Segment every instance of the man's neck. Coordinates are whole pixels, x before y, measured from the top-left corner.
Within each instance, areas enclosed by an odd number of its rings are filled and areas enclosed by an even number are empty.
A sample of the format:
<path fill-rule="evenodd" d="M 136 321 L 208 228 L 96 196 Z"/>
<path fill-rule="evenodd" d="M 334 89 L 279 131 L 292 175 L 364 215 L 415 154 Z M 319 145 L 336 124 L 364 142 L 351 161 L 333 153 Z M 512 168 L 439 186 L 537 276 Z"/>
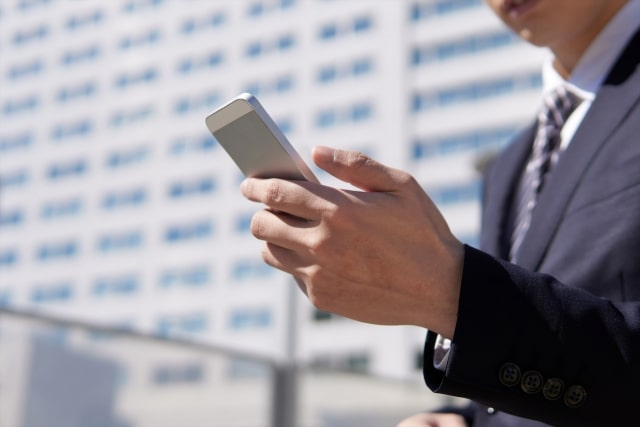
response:
<path fill-rule="evenodd" d="M 566 40 L 561 41 L 552 46 L 548 46 L 555 56 L 554 63 L 554 67 L 558 73 L 567 80 L 585 52 L 606 26 L 624 6 L 628 0 L 616 0 L 610 2 L 609 5 L 602 15 L 586 29 L 582 32 Z"/>

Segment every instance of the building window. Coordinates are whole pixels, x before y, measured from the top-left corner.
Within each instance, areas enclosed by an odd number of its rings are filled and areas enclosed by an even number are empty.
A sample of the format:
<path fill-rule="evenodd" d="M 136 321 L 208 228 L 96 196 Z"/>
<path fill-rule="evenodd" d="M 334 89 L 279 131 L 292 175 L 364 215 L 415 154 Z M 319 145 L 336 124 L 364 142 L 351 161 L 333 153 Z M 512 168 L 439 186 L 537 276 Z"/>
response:
<path fill-rule="evenodd" d="M 436 0 L 438 1 L 426 2 L 417 2 L 412 5 L 410 13 L 410 21 L 418 21 L 430 19 L 464 10 L 483 6 L 483 0 Z"/>
<path fill-rule="evenodd" d="M 478 202 L 480 201 L 481 191 L 481 184 L 480 180 L 472 180 L 474 181 L 464 183 L 429 189 L 427 192 L 435 204 L 442 207 L 444 206 L 463 203 Z"/>
<path fill-rule="evenodd" d="M 125 149 L 120 151 L 116 151 L 106 154 L 105 166 L 110 169 L 119 169 L 128 167 L 142 163 L 149 158 L 149 148 L 146 146 L 142 146 L 129 149 Z"/>
<path fill-rule="evenodd" d="M 182 59 L 178 64 L 176 69 L 179 74 L 188 75 L 198 71 L 207 71 L 220 66 L 225 62 L 225 54 L 221 51 L 214 51 L 203 56 L 186 58 Z"/>
<path fill-rule="evenodd" d="M 45 6 L 52 3 L 55 0 L 20 0 L 17 4 L 17 9 L 23 12 L 24 12 L 37 7 Z"/>
<path fill-rule="evenodd" d="M 283 51 L 288 50 L 293 47 L 295 43 L 295 39 L 293 35 L 288 34 L 280 37 L 277 41 L 277 46 L 279 50 Z"/>
<path fill-rule="evenodd" d="M 284 34 L 272 39 L 266 40 L 254 41 L 247 45 L 245 52 L 246 56 L 250 58 L 256 58 L 260 56 L 272 53 L 286 51 L 291 49 L 295 46 L 296 42 L 294 35 L 290 34 Z"/>
<path fill-rule="evenodd" d="M 369 16 L 359 16 L 345 22 L 340 23 L 330 22 L 321 26 L 318 32 L 318 39 L 326 42 L 334 40 L 340 37 L 345 37 L 352 34 L 357 34 L 367 32 L 373 28 L 373 19 Z"/>
<path fill-rule="evenodd" d="M 86 137 L 94 132 L 94 122 L 90 119 L 82 119 L 77 121 L 62 124 L 58 124 L 54 126 L 51 132 L 50 138 L 56 142 L 60 142 L 71 139 L 78 138 L 82 138 Z"/>
<path fill-rule="evenodd" d="M 152 105 L 144 105 L 133 109 L 120 111 L 113 113 L 109 121 L 110 126 L 116 128 L 133 125 L 149 119 L 154 115 L 155 111 Z"/>
<path fill-rule="evenodd" d="M 6 190 L 12 188 L 16 188 L 20 187 L 24 185 L 28 182 L 29 178 L 29 172 L 25 169 L 20 169 L 15 171 L 6 173 L 0 173 L 0 190 Z"/>
<path fill-rule="evenodd" d="M 359 32 L 363 32 L 369 30 L 372 26 L 372 21 L 370 17 L 366 16 L 362 17 L 359 17 L 354 20 L 353 25 L 353 31 L 357 33 Z"/>
<path fill-rule="evenodd" d="M 210 284 L 212 280 L 210 267 L 206 265 L 198 265 L 194 266 L 167 270 L 161 273 L 159 280 L 159 287 L 167 289 L 177 287 L 200 287 Z"/>
<path fill-rule="evenodd" d="M 95 96 L 98 90 L 96 82 L 86 82 L 74 85 L 61 88 L 57 91 L 56 98 L 57 102 L 61 103 L 65 103 L 82 99 L 91 98 L 89 97 Z"/>
<path fill-rule="evenodd" d="M 17 264 L 19 260 L 19 255 L 17 249 L 0 249 L 0 268 L 9 267 L 13 266 Z"/>
<path fill-rule="evenodd" d="M 24 210 L 17 208 L 11 210 L 7 209 L 0 211 L 0 228 L 7 228 L 16 227 L 22 224 L 25 220 L 25 215 Z"/>
<path fill-rule="evenodd" d="M 8 153 L 14 151 L 23 150 L 34 144 L 33 143 L 35 138 L 32 132 L 26 131 L 28 132 L 23 132 L 13 135 L 0 135 L 0 153 Z"/>
<path fill-rule="evenodd" d="M 477 101 L 501 96 L 519 91 L 537 89 L 541 88 L 541 79 L 540 74 L 536 72 L 523 75 L 510 77 L 488 81 L 476 82 L 470 83 L 466 85 L 432 91 L 418 92 L 413 95 L 411 103 L 411 107 L 412 111 L 417 112 L 437 108 L 445 108 L 453 105 Z"/>
<path fill-rule="evenodd" d="M 499 149 L 504 147 L 521 127 L 516 125 L 493 129 L 479 130 L 464 133 L 414 140 L 412 151 L 412 157 L 415 159 L 427 158 L 472 151 L 480 151 L 488 149 Z"/>
<path fill-rule="evenodd" d="M 210 220 L 199 220 L 191 223 L 167 226 L 164 235 L 164 240 L 169 243 L 179 243 L 187 241 L 208 239 L 213 233 L 213 225 Z"/>
<path fill-rule="evenodd" d="M 218 91 L 212 91 L 210 92 L 189 97 L 183 97 L 177 100 L 174 105 L 174 112 L 179 115 L 185 115 L 196 111 L 209 110 L 219 105 L 222 98 Z"/>
<path fill-rule="evenodd" d="M 317 81 L 321 83 L 327 83 L 332 82 L 336 80 L 338 75 L 338 71 L 335 65 L 328 65 L 320 69 L 317 74 Z"/>
<path fill-rule="evenodd" d="M 9 80 L 20 80 L 24 78 L 33 77 L 40 75 L 45 69 L 45 63 L 43 59 L 36 59 L 24 63 L 12 65 L 7 71 L 6 75 Z"/>
<path fill-rule="evenodd" d="M 140 71 L 122 74 L 116 77 L 114 84 L 116 88 L 121 90 L 128 89 L 134 86 L 146 85 L 150 84 L 154 82 L 158 79 L 159 75 L 159 71 L 155 68 L 151 67 Z"/>
<path fill-rule="evenodd" d="M 249 17 L 254 19 L 262 16 L 268 14 L 278 11 L 286 10 L 292 8 L 295 4 L 297 0 L 257 0 L 248 6 L 246 14 Z"/>
<path fill-rule="evenodd" d="M 247 260 L 240 260 L 233 263 L 232 270 L 232 279 L 237 282 L 248 282 L 255 280 L 263 279 L 274 275 L 276 271 L 265 263 L 260 259 L 249 259 Z"/>
<path fill-rule="evenodd" d="M 123 191 L 116 191 L 105 194 L 102 199 L 102 208 L 106 210 L 114 210 L 129 207 L 139 206 L 147 202 L 148 198 L 147 190 L 143 188 L 134 188 Z"/>
<path fill-rule="evenodd" d="M 41 207 L 40 215 L 43 220 L 51 220 L 66 217 L 72 217 L 81 213 L 83 209 L 83 200 L 79 197 L 76 198 L 47 202 Z"/>
<path fill-rule="evenodd" d="M 373 69 L 373 64 L 371 58 L 361 58 L 339 65 L 333 64 L 322 67 L 317 73 L 316 79 L 319 83 L 324 84 L 332 83 L 337 81 L 363 77 L 364 76 L 371 73 Z"/>
<path fill-rule="evenodd" d="M 72 284 L 67 282 L 57 283 L 39 286 L 32 290 L 31 295 L 31 301 L 37 304 L 57 302 L 65 302 L 71 300 L 74 296 L 74 288 Z"/>
<path fill-rule="evenodd" d="M 102 23 L 105 19 L 105 13 L 101 10 L 98 9 L 81 15 L 75 15 L 68 17 L 65 23 L 65 27 L 70 31 L 74 31 L 85 28 L 89 26 L 93 26 Z"/>
<path fill-rule="evenodd" d="M 327 109 L 319 112 L 316 116 L 315 124 L 318 129 L 326 129 L 340 125 L 353 124 L 372 119 L 374 113 L 372 104 L 365 102 L 360 102 L 349 106 L 341 108 Z"/>
<path fill-rule="evenodd" d="M 4 104 L 2 109 L 2 113 L 6 116 L 12 116 L 23 113 L 32 112 L 37 109 L 40 105 L 40 100 L 38 96 L 34 95 L 30 95 L 25 97 L 17 99 L 7 100 Z"/>
<path fill-rule="evenodd" d="M 286 74 L 288 75 L 282 75 L 272 79 L 259 82 L 246 83 L 244 91 L 257 96 L 260 95 L 264 96 L 276 93 L 277 94 L 283 94 L 291 91 L 295 86 L 295 79 L 293 75 Z"/>
<path fill-rule="evenodd" d="M 353 77 L 354 76 L 360 76 L 368 74 L 372 71 L 373 65 L 371 58 L 362 58 L 354 61 L 351 67 Z"/>
<path fill-rule="evenodd" d="M 96 45 L 92 45 L 79 49 L 65 52 L 62 56 L 60 60 L 61 64 L 65 66 L 71 66 L 76 64 L 89 62 L 97 60 L 102 54 L 102 50 L 100 46 Z"/>
<path fill-rule="evenodd" d="M 512 32 L 508 30 L 500 30 L 498 32 L 474 36 L 435 45 L 422 46 L 414 47 L 411 52 L 411 64 L 415 66 L 436 62 L 441 62 L 467 55 L 472 55 L 481 52 L 489 50 L 497 49 L 515 44 L 521 43 L 521 40 Z"/>
<path fill-rule="evenodd" d="M 79 160 L 74 160 L 63 163 L 54 164 L 50 166 L 47 171 L 46 175 L 50 180 L 57 181 L 57 180 L 75 177 L 78 177 L 87 173 L 88 169 L 88 165 L 86 160 L 82 159 L 77 159 Z"/>
<path fill-rule="evenodd" d="M 131 250 L 139 248 L 143 245 L 144 239 L 143 233 L 140 231 L 134 230 L 136 231 L 126 231 L 103 235 L 98 239 L 97 246 L 97 251 L 105 253 L 116 252 L 126 250 Z"/>
<path fill-rule="evenodd" d="M 370 118 L 372 114 L 372 108 L 370 104 L 366 103 L 360 103 L 362 104 L 357 104 L 351 107 L 351 111 L 350 113 L 351 117 L 351 121 L 358 122 L 366 120 Z"/>
<path fill-rule="evenodd" d="M 223 11 L 217 11 L 207 16 L 199 17 L 189 18 L 182 23 L 180 27 L 180 32 L 185 35 L 189 35 L 220 27 L 227 21 L 227 14 Z"/>
<path fill-rule="evenodd" d="M 330 23 L 323 26 L 322 26 L 319 32 L 319 38 L 322 40 L 330 40 L 336 38 L 338 34 L 338 28 L 336 23 Z"/>
<path fill-rule="evenodd" d="M 95 280 L 92 289 L 92 294 L 97 297 L 114 296 L 119 295 L 123 296 L 132 294 L 139 291 L 140 287 L 140 283 L 139 278 L 135 275 L 122 275 L 124 276 L 110 277 L 103 277 Z"/>
<path fill-rule="evenodd" d="M 14 33 L 12 40 L 14 45 L 21 47 L 26 44 L 30 43 L 39 42 L 50 36 L 51 32 L 50 27 L 45 24 L 41 24 L 32 28 L 22 29 Z"/>
<path fill-rule="evenodd" d="M 118 43 L 118 48 L 124 51 L 136 48 L 148 46 L 152 46 L 158 44 L 162 38 L 162 31 L 156 28 L 152 28 L 141 33 L 128 35 L 120 39 Z"/>
<path fill-rule="evenodd" d="M 336 111 L 332 110 L 326 110 L 322 111 L 316 115 L 316 127 L 321 128 L 326 128 L 333 127 L 337 122 L 337 116 Z"/>
<path fill-rule="evenodd" d="M 247 13 L 248 16 L 253 17 L 257 17 L 263 14 L 265 9 L 264 5 L 262 1 L 258 1 L 253 3 L 249 6 Z"/>
<path fill-rule="evenodd" d="M 272 312 L 267 308 L 255 308 L 251 309 L 245 308 L 235 310 L 230 314 L 229 321 L 229 328 L 235 330 L 258 329 L 262 329 L 271 326 L 273 319 Z"/>
<path fill-rule="evenodd" d="M 156 330 L 159 335 L 165 337 L 175 336 L 185 334 L 189 335 L 196 334 L 200 334 L 207 331 L 208 327 L 208 317 L 203 313 L 198 312 L 182 315 L 174 315 L 161 317 L 157 322 Z"/>
<path fill-rule="evenodd" d="M 215 179 L 211 177 L 205 177 L 194 179 L 175 182 L 170 184 L 167 192 L 169 197 L 175 199 L 189 198 L 195 196 L 207 195 L 215 192 L 217 185 Z"/>
<path fill-rule="evenodd" d="M 217 141 L 212 137 L 210 133 L 204 133 L 193 136 L 182 136 L 175 139 L 169 147 L 169 152 L 171 156 L 181 157 L 188 154 L 199 155 L 204 152 L 208 152 L 217 147 Z"/>
<path fill-rule="evenodd" d="M 35 255 L 37 260 L 43 262 L 62 259 L 70 259 L 78 256 L 80 251 L 78 242 L 72 240 L 62 241 L 63 242 L 41 244 L 38 248 Z"/>
<path fill-rule="evenodd" d="M 126 13 L 135 13 L 154 8 L 158 7 L 164 4 L 166 0 L 131 0 L 126 3 L 122 6 L 122 11 Z"/>

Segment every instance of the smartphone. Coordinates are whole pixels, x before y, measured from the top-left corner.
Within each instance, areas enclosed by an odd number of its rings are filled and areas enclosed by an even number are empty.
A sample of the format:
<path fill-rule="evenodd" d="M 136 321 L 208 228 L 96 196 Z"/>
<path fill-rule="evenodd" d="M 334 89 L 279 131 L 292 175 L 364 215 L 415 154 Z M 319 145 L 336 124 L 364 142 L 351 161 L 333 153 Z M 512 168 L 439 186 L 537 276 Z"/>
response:
<path fill-rule="evenodd" d="M 248 93 L 243 93 L 209 114 L 205 121 L 208 129 L 241 170 L 247 177 L 270 178 L 279 178 L 293 180 L 306 180 L 314 182 L 318 180 L 269 115 L 259 102 L 256 97 Z"/>

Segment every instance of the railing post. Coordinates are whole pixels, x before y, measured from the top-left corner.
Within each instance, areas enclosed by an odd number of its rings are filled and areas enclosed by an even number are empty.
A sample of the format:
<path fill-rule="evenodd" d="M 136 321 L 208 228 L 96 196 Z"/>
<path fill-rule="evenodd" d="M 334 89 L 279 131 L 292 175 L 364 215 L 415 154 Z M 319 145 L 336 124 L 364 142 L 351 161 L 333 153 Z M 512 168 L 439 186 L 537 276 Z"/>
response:
<path fill-rule="evenodd" d="M 271 427 L 297 427 L 298 393 L 297 335 L 298 334 L 297 299 L 300 291 L 298 283 L 293 278 L 287 283 L 289 287 L 286 291 L 287 307 L 285 318 L 285 337 L 284 362 L 273 364 L 272 413 Z"/>
<path fill-rule="evenodd" d="M 270 427 L 297 427 L 296 423 L 297 413 L 297 374 L 295 365 L 286 363 L 288 364 L 277 364 L 273 365 L 272 413 L 272 417 Z"/>

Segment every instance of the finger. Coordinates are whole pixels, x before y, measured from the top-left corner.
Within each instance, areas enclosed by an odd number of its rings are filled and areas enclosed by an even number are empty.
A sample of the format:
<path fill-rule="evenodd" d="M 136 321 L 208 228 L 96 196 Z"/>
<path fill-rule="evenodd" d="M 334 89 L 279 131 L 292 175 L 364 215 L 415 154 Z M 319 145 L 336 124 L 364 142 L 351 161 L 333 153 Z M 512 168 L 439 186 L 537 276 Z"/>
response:
<path fill-rule="evenodd" d="M 258 239 L 292 250 L 300 250 L 304 248 L 303 243 L 307 233 L 303 232 L 314 226 L 314 222 L 296 217 L 290 215 L 282 212 L 277 212 L 266 209 L 257 212 L 252 218 L 251 227 L 252 234 Z"/>
<path fill-rule="evenodd" d="M 319 216 L 319 210 L 324 201 L 310 189 L 321 190 L 321 186 L 305 181 L 292 181 L 277 179 L 268 179 L 246 178 L 241 185 L 241 192 L 248 200 L 264 204 L 275 211 L 284 212 L 296 217 L 309 220 L 317 219 Z"/>
<path fill-rule="evenodd" d="M 304 268 L 309 264 L 304 259 L 300 253 L 277 245 L 269 242 L 267 242 L 264 247 L 262 253 L 263 260 L 270 266 L 299 278 L 304 276 Z M 296 279 L 299 285 L 302 280 Z"/>
<path fill-rule="evenodd" d="M 397 190 L 410 176 L 404 172 L 384 165 L 357 151 L 351 151 L 339 150 L 323 146 L 318 146 L 313 149 L 312 154 L 313 160 L 316 165 L 340 180 L 347 182 L 365 191 L 390 192 Z"/>

